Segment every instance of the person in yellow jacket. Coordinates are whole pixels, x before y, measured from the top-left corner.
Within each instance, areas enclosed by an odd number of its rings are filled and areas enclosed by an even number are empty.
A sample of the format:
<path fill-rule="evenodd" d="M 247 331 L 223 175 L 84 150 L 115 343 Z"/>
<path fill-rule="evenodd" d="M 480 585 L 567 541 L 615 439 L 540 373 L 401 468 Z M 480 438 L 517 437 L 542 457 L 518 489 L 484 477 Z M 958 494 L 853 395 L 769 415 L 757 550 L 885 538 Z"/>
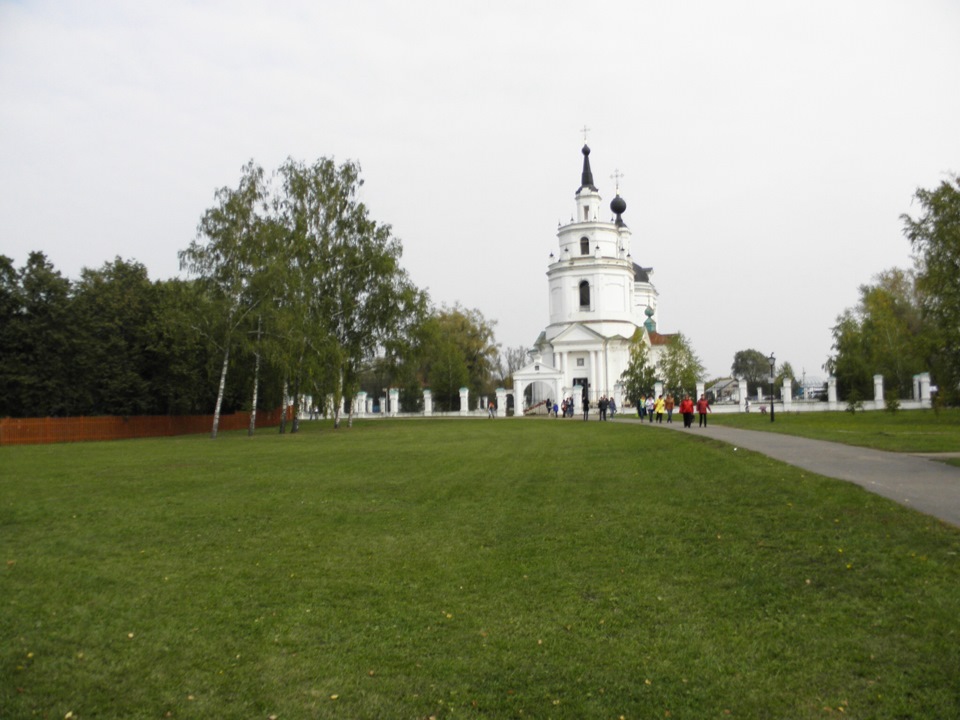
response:
<path fill-rule="evenodd" d="M 665 409 L 665 401 L 662 394 L 658 396 L 658 397 L 654 405 L 654 410 L 656 414 L 656 419 L 657 423 L 662 423 L 663 416 Z"/>

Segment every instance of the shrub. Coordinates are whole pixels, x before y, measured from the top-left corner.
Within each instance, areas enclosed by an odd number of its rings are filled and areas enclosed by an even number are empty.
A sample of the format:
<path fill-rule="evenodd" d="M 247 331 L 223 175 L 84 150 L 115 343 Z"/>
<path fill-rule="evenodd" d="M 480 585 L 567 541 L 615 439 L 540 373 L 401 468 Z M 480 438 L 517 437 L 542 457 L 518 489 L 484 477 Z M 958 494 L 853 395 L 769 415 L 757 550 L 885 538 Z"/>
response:
<path fill-rule="evenodd" d="M 885 392 L 884 398 L 886 411 L 892 413 L 898 412 L 901 408 L 901 406 L 897 391 L 892 389 L 890 389 Z"/>
<path fill-rule="evenodd" d="M 864 412 L 864 407 L 861 395 L 859 391 L 855 389 L 852 389 L 848 396 L 847 401 L 846 411 L 854 415 L 857 411 Z"/>

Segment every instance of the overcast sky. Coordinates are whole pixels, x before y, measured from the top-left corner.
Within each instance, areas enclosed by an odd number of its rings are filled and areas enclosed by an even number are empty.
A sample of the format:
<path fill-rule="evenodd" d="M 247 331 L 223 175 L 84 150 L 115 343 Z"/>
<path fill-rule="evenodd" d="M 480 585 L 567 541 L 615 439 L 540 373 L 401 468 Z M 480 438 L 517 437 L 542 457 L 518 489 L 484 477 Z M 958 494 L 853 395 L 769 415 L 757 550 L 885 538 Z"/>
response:
<path fill-rule="evenodd" d="M 531 345 L 548 321 L 546 268 L 559 221 L 569 222 L 580 177 L 584 125 L 590 128 L 591 165 L 606 206 L 614 196 L 613 172 L 619 169 L 634 260 L 654 268 L 653 281 L 660 293 L 659 331 L 685 333 L 713 377 L 728 374 L 735 351 L 753 348 L 791 362 L 797 372 L 822 377 L 836 315 L 857 302 L 858 288 L 886 268 L 912 265 L 899 215 L 918 211 L 911 201 L 917 187 L 934 187 L 960 168 L 960 6 L 956 0 L 594 2 L 496 0 L 474 3 L 428 1 L 254 2 L 165 0 L 161 2 L 0 0 L 0 251 L 21 266 L 31 250 L 40 250 L 69 278 L 118 257 L 145 263 L 153 280 L 179 274 L 177 253 L 194 239 L 198 220 L 220 186 L 236 186 L 243 164 L 251 158 L 271 172 L 288 156 L 309 162 L 323 156 L 360 161 L 365 182 L 361 199 L 403 242 L 405 267 L 436 304 L 459 302 L 493 320 L 502 346 Z"/>

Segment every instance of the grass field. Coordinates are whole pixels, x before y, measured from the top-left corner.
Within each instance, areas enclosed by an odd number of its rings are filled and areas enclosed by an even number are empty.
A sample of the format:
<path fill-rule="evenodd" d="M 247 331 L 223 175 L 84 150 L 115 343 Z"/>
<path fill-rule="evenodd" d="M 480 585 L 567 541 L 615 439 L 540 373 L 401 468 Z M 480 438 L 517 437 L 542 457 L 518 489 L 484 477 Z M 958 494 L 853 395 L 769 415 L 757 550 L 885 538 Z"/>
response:
<path fill-rule="evenodd" d="M 771 424 L 770 417 L 756 412 L 735 414 L 712 414 L 709 422 L 731 427 L 777 432 L 896 452 L 935 453 L 942 452 L 960 452 L 960 409 L 945 409 L 938 412 L 931 410 L 915 410 L 893 413 L 878 411 L 852 413 L 840 411 L 820 413 L 776 412 L 775 421 Z"/>
<path fill-rule="evenodd" d="M 829 480 L 699 437 L 624 424 L 551 420 L 367 421 L 347 430 L 309 422 L 298 436 L 224 434 L 214 442 L 205 437 L 0 448 L 0 698 L 1 718 L 650 718 L 947 718 L 960 713 L 960 531 L 845 483 Z"/>

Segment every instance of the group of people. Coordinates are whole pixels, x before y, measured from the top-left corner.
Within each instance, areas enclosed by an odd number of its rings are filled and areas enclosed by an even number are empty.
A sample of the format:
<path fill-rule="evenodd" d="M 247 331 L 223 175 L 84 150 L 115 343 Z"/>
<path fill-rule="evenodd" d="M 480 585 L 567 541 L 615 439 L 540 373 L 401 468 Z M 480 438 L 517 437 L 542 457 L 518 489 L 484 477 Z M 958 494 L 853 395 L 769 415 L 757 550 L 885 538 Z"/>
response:
<path fill-rule="evenodd" d="M 702 394 L 695 404 L 689 395 L 685 395 L 683 400 L 681 401 L 679 409 L 684 419 L 684 427 L 688 428 L 692 427 L 693 417 L 695 408 L 699 416 L 699 427 L 707 427 L 707 414 L 712 411 L 708 399 Z"/>
<path fill-rule="evenodd" d="M 608 412 L 610 413 L 610 418 L 614 417 L 617 409 L 615 400 L 612 397 L 602 396 L 598 401 L 597 405 L 599 413 L 599 421 L 606 421 Z M 584 401 L 584 420 L 588 419 L 589 402 Z"/>
<path fill-rule="evenodd" d="M 551 414 L 555 417 L 574 417 L 574 399 L 571 397 L 563 400 L 560 404 L 553 403 L 548 399 L 545 403 L 548 410 L 548 415 Z M 610 418 L 614 417 L 617 410 L 617 406 L 614 398 L 603 396 L 597 402 L 597 407 L 599 411 L 599 420 L 604 421 L 608 419 L 608 412 Z M 584 420 L 588 420 L 589 416 L 590 404 L 589 400 L 581 398 L 581 406 Z"/>
<path fill-rule="evenodd" d="M 559 405 L 549 399 L 545 401 L 548 416 L 552 414 L 555 417 L 573 417 L 574 409 L 573 397 L 563 399 Z"/>
<path fill-rule="evenodd" d="M 665 396 L 661 394 L 656 398 L 652 395 L 640 398 L 637 405 L 638 416 L 642 419 L 648 418 L 650 423 L 657 422 L 662 424 L 664 415 L 666 415 L 667 423 L 672 423 L 672 417 L 676 404 L 675 399 L 670 393 Z M 695 410 L 699 415 L 699 427 L 707 427 L 707 414 L 712 411 L 705 395 L 703 393 L 695 403 L 689 394 L 685 394 L 677 409 L 683 417 L 684 428 L 692 427 L 693 417 Z"/>
<path fill-rule="evenodd" d="M 675 401 L 672 395 L 668 394 L 665 398 L 662 394 L 655 398 L 651 395 L 646 397 L 641 397 L 637 405 L 638 414 L 641 419 L 648 418 L 650 423 L 654 422 L 654 416 L 658 423 L 662 423 L 664 414 L 666 414 L 668 424 L 672 422 L 672 415 L 675 408 Z"/>
<path fill-rule="evenodd" d="M 707 427 L 707 414 L 712 411 L 709 402 L 703 393 L 695 403 L 689 394 L 685 394 L 678 407 L 672 394 L 662 395 L 641 396 L 637 404 L 637 411 L 641 421 L 648 417 L 650 423 L 656 422 L 662 423 L 665 414 L 667 423 L 672 423 L 672 416 L 675 409 L 683 416 L 684 428 L 692 427 L 694 412 L 699 413 L 699 427 Z M 552 413 L 554 417 L 574 417 L 574 402 L 572 397 L 563 399 L 560 405 L 548 399 L 545 403 L 548 410 L 548 415 Z M 614 398 L 603 396 L 597 401 L 599 420 L 604 421 L 615 416 L 617 408 Z M 589 419 L 590 401 L 582 397 L 581 404 L 584 422 Z"/>

